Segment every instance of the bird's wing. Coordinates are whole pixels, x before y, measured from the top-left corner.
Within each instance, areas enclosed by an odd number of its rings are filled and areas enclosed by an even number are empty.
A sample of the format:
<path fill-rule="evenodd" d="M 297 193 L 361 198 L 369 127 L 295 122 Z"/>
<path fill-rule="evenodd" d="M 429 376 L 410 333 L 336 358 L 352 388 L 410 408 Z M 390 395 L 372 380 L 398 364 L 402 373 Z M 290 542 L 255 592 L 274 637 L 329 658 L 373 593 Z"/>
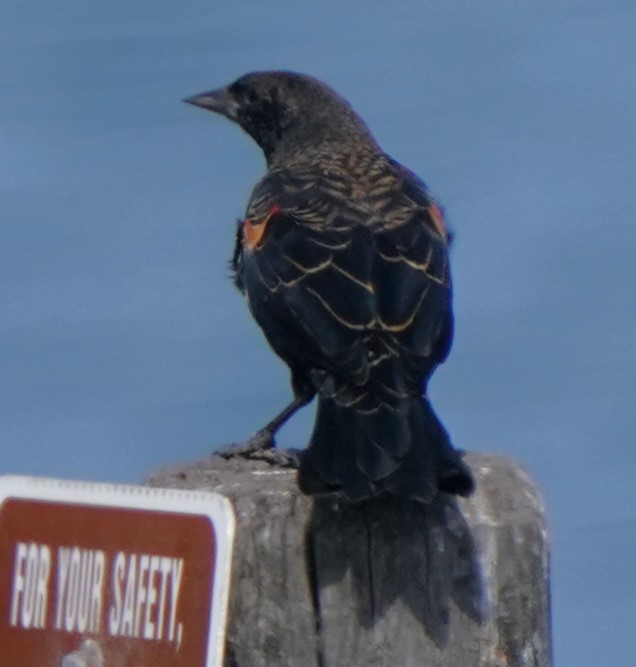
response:
<path fill-rule="evenodd" d="M 251 310 L 273 347 L 290 365 L 323 368 L 355 384 L 363 384 L 368 377 L 367 357 L 363 337 L 374 326 L 375 298 L 372 285 L 368 281 L 372 259 L 371 246 L 364 243 L 365 229 L 341 226 L 335 230 L 306 225 L 287 213 L 278 212 L 266 222 L 268 227 L 261 245 L 251 249 L 243 247 L 242 276 Z M 359 251 L 354 263 L 347 260 L 355 254 L 350 250 L 355 246 Z"/>
<path fill-rule="evenodd" d="M 269 186 L 266 197 L 257 191 L 242 228 L 243 251 L 241 272 L 252 311 L 275 350 L 288 361 L 325 369 L 354 385 L 365 385 L 371 375 L 387 376 L 383 383 L 403 385 L 405 380 L 395 379 L 396 366 L 378 361 L 383 356 L 407 368 L 407 383 L 413 391 L 447 352 L 452 326 L 450 304 L 450 283 L 445 240 L 437 233 L 433 214 L 424 208 L 414 208 L 413 216 L 397 226 L 374 229 L 340 207 L 330 209 L 317 192 L 305 191 L 302 203 Z"/>
<path fill-rule="evenodd" d="M 432 359 L 439 364 L 447 357 L 452 336 L 451 284 L 447 244 L 444 238 L 436 232 L 438 225 L 437 208 L 416 211 L 411 219 L 398 227 L 385 230 L 377 235 L 377 252 L 374 267 L 374 282 L 377 292 L 377 309 L 381 328 L 390 333 L 400 346 L 413 355 Z"/>

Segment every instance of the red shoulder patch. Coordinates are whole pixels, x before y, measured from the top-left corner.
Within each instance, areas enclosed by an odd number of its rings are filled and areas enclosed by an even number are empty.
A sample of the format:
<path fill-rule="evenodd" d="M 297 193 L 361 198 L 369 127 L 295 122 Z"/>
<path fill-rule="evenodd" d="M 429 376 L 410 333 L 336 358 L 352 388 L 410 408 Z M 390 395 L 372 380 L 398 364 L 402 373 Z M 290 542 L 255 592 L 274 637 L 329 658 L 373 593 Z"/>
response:
<path fill-rule="evenodd" d="M 265 233 L 272 218 L 281 211 L 281 206 L 275 205 L 271 207 L 266 216 L 259 220 L 255 221 L 249 219 L 245 219 L 242 224 L 243 238 L 243 245 L 249 250 L 253 250 L 261 246 Z"/>
<path fill-rule="evenodd" d="M 440 207 L 436 203 L 432 203 L 428 208 L 431 218 L 433 225 L 438 233 L 444 240 L 448 240 L 449 235 L 445 224 L 444 219 L 443 213 Z"/>

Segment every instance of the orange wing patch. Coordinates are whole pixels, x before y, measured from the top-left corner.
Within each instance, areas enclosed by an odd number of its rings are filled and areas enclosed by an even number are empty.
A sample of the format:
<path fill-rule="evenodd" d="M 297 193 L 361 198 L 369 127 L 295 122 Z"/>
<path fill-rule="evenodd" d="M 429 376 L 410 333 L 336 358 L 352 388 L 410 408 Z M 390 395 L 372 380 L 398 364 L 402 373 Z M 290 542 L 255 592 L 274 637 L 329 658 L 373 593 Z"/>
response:
<path fill-rule="evenodd" d="M 258 221 L 253 221 L 249 219 L 244 220 L 242 226 L 244 246 L 249 250 L 257 249 L 261 245 L 270 220 L 281 211 L 280 206 L 273 206 L 265 217 Z"/>
<path fill-rule="evenodd" d="M 428 210 L 430 214 L 433 225 L 438 233 L 444 240 L 448 240 L 449 235 L 444 220 L 443 214 L 440 208 L 437 204 L 433 203 L 429 206 Z"/>

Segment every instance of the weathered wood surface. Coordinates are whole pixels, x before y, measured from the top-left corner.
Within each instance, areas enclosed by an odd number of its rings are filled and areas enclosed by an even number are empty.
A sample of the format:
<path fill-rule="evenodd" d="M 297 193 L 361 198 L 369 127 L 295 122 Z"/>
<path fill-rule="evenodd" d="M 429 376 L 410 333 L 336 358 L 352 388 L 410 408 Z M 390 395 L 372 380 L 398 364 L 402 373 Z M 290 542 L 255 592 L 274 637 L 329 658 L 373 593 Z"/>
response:
<path fill-rule="evenodd" d="M 157 472 L 147 482 L 155 486 L 216 490 L 233 500 L 238 518 L 228 630 L 226 667 L 550 667 L 551 653 L 548 546 L 543 506 L 533 482 L 517 464 L 500 456 L 473 454 L 466 457 L 477 479 L 477 493 L 467 501 L 444 497 L 427 507 L 415 502 L 384 498 L 356 507 L 330 497 L 314 501 L 298 493 L 293 471 L 241 460 L 226 461 L 214 456 L 196 463 Z"/>

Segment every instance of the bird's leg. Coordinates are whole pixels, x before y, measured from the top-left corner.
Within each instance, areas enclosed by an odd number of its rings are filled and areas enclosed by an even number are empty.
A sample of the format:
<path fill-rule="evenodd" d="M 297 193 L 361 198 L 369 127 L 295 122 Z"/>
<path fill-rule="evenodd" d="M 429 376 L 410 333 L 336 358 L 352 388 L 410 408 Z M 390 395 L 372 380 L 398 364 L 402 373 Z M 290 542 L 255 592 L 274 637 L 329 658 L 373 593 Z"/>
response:
<path fill-rule="evenodd" d="M 277 450 L 275 442 L 275 435 L 284 424 L 301 408 L 311 401 L 314 395 L 313 391 L 306 391 L 296 395 L 293 401 L 289 404 L 264 427 L 258 431 L 247 441 L 226 446 L 216 451 L 217 455 L 227 459 L 238 457 L 265 460 L 273 464 L 282 465 L 286 467 L 298 467 L 298 456 L 296 450 Z"/>

